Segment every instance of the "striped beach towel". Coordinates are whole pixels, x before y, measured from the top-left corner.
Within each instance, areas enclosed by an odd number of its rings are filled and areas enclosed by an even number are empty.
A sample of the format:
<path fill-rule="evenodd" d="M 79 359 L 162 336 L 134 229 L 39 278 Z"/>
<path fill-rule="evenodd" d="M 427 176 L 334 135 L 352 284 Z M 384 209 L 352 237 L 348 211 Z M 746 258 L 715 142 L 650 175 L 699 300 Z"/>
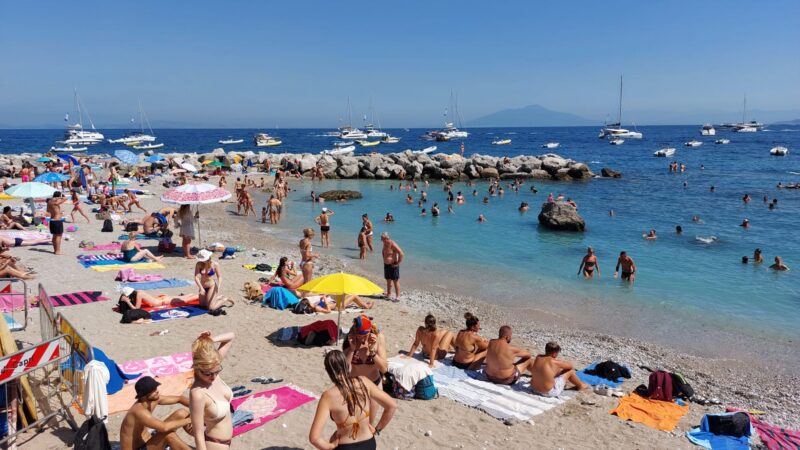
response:
<path fill-rule="evenodd" d="M 756 430 L 763 443 L 770 450 L 795 450 L 800 449 L 800 431 L 793 430 L 772 425 L 762 421 L 750 413 L 750 420 L 752 425 Z M 725 411 L 729 412 L 748 412 L 741 409 L 728 407 Z"/>
<path fill-rule="evenodd" d="M 81 261 L 91 261 L 114 260 L 119 260 L 123 257 L 122 253 L 106 253 L 108 254 L 90 255 L 78 255 L 77 258 Z"/>
<path fill-rule="evenodd" d="M 159 269 L 165 268 L 165 266 L 159 263 L 152 262 L 134 263 L 125 263 L 123 262 L 119 264 L 97 265 L 90 265 L 89 268 L 95 271 L 99 272 L 116 271 L 123 268 L 134 268 L 138 270 Z"/>
<path fill-rule="evenodd" d="M 50 296 L 50 300 L 53 306 L 57 307 L 78 305 L 91 303 L 99 301 L 108 301 L 110 298 L 103 296 L 101 291 L 84 291 L 79 292 Z"/>
<path fill-rule="evenodd" d="M 137 234 L 136 239 L 139 240 L 159 240 L 160 238 L 159 236 L 155 235 L 147 235 L 143 234 L 139 233 L 141 234 Z M 129 239 L 128 238 L 127 234 L 123 234 L 118 237 L 117 240 L 123 241 L 127 241 Z"/>

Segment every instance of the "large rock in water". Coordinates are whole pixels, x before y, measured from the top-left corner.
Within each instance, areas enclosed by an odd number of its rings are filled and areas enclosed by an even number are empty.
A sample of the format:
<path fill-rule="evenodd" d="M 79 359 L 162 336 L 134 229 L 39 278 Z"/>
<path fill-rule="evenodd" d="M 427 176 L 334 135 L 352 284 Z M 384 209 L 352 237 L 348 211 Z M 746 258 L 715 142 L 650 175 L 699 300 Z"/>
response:
<path fill-rule="evenodd" d="M 539 223 L 547 228 L 555 230 L 574 231 L 585 231 L 585 221 L 577 212 L 576 208 L 565 202 L 554 202 L 552 203 L 544 203 L 538 216 Z"/>
<path fill-rule="evenodd" d="M 610 168 L 602 168 L 601 171 L 601 175 L 604 177 L 621 178 L 622 176 L 621 172 L 615 170 Z"/>
<path fill-rule="evenodd" d="M 320 194 L 319 197 L 321 197 L 328 201 L 335 201 L 343 198 L 346 199 L 358 199 L 362 198 L 362 194 L 358 191 L 342 190 L 330 190 L 332 191 L 327 191 Z"/>

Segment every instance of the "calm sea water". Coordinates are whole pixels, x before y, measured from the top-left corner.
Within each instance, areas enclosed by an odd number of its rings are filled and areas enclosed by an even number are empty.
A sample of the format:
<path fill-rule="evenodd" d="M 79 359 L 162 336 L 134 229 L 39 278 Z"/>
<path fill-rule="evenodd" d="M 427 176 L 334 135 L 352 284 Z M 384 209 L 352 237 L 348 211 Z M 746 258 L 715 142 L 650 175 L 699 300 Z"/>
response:
<path fill-rule="evenodd" d="M 626 141 L 623 146 L 611 146 L 597 138 L 597 127 L 553 128 L 477 129 L 465 140 L 466 152 L 496 155 L 539 154 L 551 151 L 539 148 L 544 142 L 559 141 L 559 155 L 588 163 L 596 173 L 604 166 L 622 170 L 623 178 L 564 183 L 535 182 L 539 194 L 530 193 L 528 181 L 517 194 L 506 187 L 505 196 L 491 197 L 488 206 L 478 201 L 487 195 L 487 184 L 455 185 L 467 198 L 466 205 L 454 205 L 455 212 L 448 215 L 446 196 L 439 182 L 429 185 L 427 209 L 436 201 L 442 209 L 442 217 L 420 217 L 414 191 L 414 205 L 404 203 L 408 191 L 390 191 L 393 181 L 336 180 L 295 186 L 300 191 L 289 199 L 284 227 L 268 231 L 292 243 L 300 239 L 300 228 L 312 225 L 320 207 L 308 201 L 308 192 L 339 188 L 357 189 L 365 194 L 362 200 L 327 205 L 337 212 L 332 219 L 334 250 L 352 264 L 380 265 L 377 254 L 364 263 L 357 260 L 356 238 L 362 213 L 369 213 L 376 225 L 376 236 L 387 229 L 408 254 L 404 272 L 449 289 L 461 290 L 490 301 L 541 304 L 566 312 L 585 309 L 617 318 L 609 323 L 621 324 L 633 313 L 650 319 L 636 322 L 642 337 L 657 332 L 648 323 L 666 323 L 666 330 L 696 329 L 697 325 L 785 341 L 800 339 L 800 241 L 795 234 L 800 213 L 800 190 L 776 189 L 777 181 L 800 183 L 800 127 L 776 126 L 763 132 L 739 134 L 718 130 L 717 137 L 700 137 L 699 126 L 640 127 L 646 138 Z M 167 145 L 162 151 L 207 151 L 220 146 L 215 142 L 228 136 L 245 137 L 247 143 L 229 148 L 255 151 L 250 139 L 256 130 L 156 130 L 156 136 Z M 539 228 L 536 216 L 549 191 L 575 199 L 588 228 L 581 234 L 556 233 Z M 0 153 L 46 150 L 61 133 L 57 130 L 0 130 Z M 320 136 L 326 130 L 267 130 L 285 141 L 276 152 L 317 152 L 331 146 L 332 138 Z M 625 249 L 639 267 L 633 288 L 611 278 L 618 253 Z M 374 147 L 376 151 L 389 152 L 432 145 L 418 138 L 423 130 L 389 130 L 402 139 L 400 144 Z M 598 252 L 601 278 L 586 282 L 575 274 L 588 245 Z M 756 247 L 763 249 L 767 263 L 761 266 L 741 264 L 742 255 L 751 255 Z M 794 270 L 780 274 L 766 268 L 777 254 Z M 654 158 L 652 152 L 667 145 L 678 149 L 674 158 Z M 668 173 L 667 166 L 672 159 L 687 164 L 686 173 Z M 791 150 L 787 157 L 770 157 L 769 148 L 782 144 Z M 459 141 L 437 144 L 442 152 L 458 152 Z M 499 147 L 489 145 L 494 137 L 511 138 L 513 144 Z M 642 240 L 641 234 L 652 228 L 659 232 L 657 241 Z M 90 152 L 110 152 L 120 146 L 102 143 Z M 683 147 L 684 142 L 694 138 L 705 143 L 699 148 Z M 516 209 L 523 200 L 531 205 L 531 211 L 521 215 Z M 761 198 L 778 199 L 777 209 L 769 210 Z M 380 221 L 390 211 L 397 221 L 390 225 Z M 732 139 L 729 145 L 714 145 L 713 140 L 722 137 Z M 738 227 L 744 218 L 750 218 L 751 229 Z M 105 131 L 107 139 L 119 136 L 123 131 Z M 479 213 L 488 217 L 487 223 L 476 223 Z M 746 192 L 753 198 L 747 205 L 741 199 Z M 674 232 L 676 224 L 684 227 L 681 236 Z M 691 221 L 696 214 L 702 222 Z"/>

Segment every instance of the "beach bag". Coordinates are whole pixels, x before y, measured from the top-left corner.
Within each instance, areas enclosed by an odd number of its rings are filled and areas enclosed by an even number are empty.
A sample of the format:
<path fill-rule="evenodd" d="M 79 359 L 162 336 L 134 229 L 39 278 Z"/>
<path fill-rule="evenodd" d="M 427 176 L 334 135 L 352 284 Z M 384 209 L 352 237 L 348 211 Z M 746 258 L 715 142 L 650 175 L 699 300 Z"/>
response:
<path fill-rule="evenodd" d="M 673 388 L 673 397 L 682 397 L 690 399 L 694 396 L 694 391 L 690 384 L 688 383 L 683 375 L 679 373 L 671 373 L 672 382 Z"/>
<path fill-rule="evenodd" d="M 743 412 L 738 412 L 733 414 L 707 414 L 703 419 L 707 421 L 708 427 L 708 432 L 718 435 L 738 437 L 746 436 L 750 436 L 750 418 L 748 414 Z"/>
<path fill-rule="evenodd" d="M 132 309 L 124 313 L 120 323 L 132 323 L 138 320 L 143 319 L 150 320 L 151 316 L 150 312 L 140 309 Z"/>
<path fill-rule="evenodd" d="M 432 375 L 429 375 L 421 380 L 415 385 L 414 390 L 414 398 L 422 400 L 430 400 L 438 397 L 438 391 L 435 386 Z"/>
<path fill-rule="evenodd" d="M 158 251 L 161 253 L 170 253 L 174 252 L 176 248 L 176 244 L 172 242 L 168 239 L 163 239 L 159 241 L 158 247 Z"/>
<path fill-rule="evenodd" d="M 125 232 L 139 231 L 138 230 L 138 223 L 130 222 L 125 225 Z"/>
<path fill-rule="evenodd" d="M 74 447 L 77 450 L 111 450 L 111 446 L 109 441 L 106 427 L 102 420 L 93 415 L 82 424 L 75 436 Z"/>
<path fill-rule="evenodd" d="M 255 271 L 262 272 L 270 272 L 272 271 L 272 267 L 268 264 L 262 263 L 256 264 Z"/>
<path fill-rule="evenodd" d="M 113 223 L 111 219 L 105 219 L 103 223 L 103 225 L 101 229 L 101 232 L 113 232 Z"/>
<path fill-rule="evenodd" d="M 385 372 L 382 377 L 382 385 L 383 391 L 391 396 L 394 396 L 394 387 L 396 383 L 394 375 L 390 372 Z"/>
<path fill-rule="evenodd" d="M 672 377 L 670 373 L 663 371 L 657 371 L 650 374 L 648 386 L 648 397 L 652 400 L 656 400 L 672 402 L 673 398 L 673 392 Z"/>

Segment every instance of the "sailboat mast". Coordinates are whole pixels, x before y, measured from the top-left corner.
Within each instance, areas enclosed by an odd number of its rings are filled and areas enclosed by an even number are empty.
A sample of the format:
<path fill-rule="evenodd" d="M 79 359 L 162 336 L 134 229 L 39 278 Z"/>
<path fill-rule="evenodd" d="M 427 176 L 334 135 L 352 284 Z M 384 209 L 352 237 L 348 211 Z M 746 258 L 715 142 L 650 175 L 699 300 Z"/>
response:
<path fill-rule="evenodd" d="M 621 119 L 622 115 L 622 103 L 623 83 L 623 78 L 624 77 L 620 76 L 620 82 L 619 103 L 618 124 L 619 127 L 622 127 L 622 123 Z"/>
<path fill-rule="evenodd" d="M 144 125 L 143 118 L 143 111 L 142 107 L 141 100 L 140 98 L 137 98 L 139 108 L 140 124 L 140 129 L 142 134 L 144 134 L 143 123 Z"/>
<path fill-rule="evenodd" d="M 743 115 L 742 124 L 745 124 L 746 122 L 746 94 L 744 94 L 743 107 Z"/>
<path fill-rule="evenodd" d="M 82 124 L 82 113 L 80 105 L 79 98 L 78 100 L 77 88 L 74 88 L 74 97 L 77 111 L 79 120 L 78 123 L 80 125 L 80 129 L 83 129 Z"/>

